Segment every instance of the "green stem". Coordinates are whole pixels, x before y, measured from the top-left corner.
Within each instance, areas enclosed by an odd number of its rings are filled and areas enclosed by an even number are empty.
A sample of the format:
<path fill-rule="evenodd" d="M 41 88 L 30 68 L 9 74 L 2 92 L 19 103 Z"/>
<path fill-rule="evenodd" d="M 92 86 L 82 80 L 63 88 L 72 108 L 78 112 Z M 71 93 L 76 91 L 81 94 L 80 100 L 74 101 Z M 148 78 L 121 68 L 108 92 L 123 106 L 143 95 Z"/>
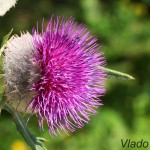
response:
<path fill-rule="evenodd" d="M 107 77 L 110 78 L 123 79 L 130 80 L 135 79 L 135 78 L 125 73 L 124 73 L 110 69 L 102 67 L 100 67 L 100 69 L 105 70 L 107 74 Z"/>
<path fill-rule="evenodd" d="M 12 116 L 16 125 L 18 131 L 23 137 L 26 142 L 32 149 L 33 150 L 46 150 L 46 149 L 42 143 L 43 141 L 47 141 L 46 140 L 42 138 L 38 138 L 31 134 L 31 133 L 23 120 L 21 113 L 19 113 L 10 106 L 11 105 L 5 104 L 4 107 L 4 109 L 8 111 Z"/>

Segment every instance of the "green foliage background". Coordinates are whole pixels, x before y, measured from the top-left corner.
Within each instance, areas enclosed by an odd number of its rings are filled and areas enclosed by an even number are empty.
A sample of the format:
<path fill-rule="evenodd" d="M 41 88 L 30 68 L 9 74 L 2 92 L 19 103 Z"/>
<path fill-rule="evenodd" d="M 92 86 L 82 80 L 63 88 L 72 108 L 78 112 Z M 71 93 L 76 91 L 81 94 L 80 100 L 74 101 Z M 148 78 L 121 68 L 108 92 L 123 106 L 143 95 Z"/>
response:
<path fill-rule="evenodd" d="M 46 126 L 44 131 L 40 131 L 38 125 L 37 120 L 34 116 L 28 124 L 28 125 L 32 132 L 38 136 L 42 136 L 49 141 L 45 143 L 48 150 L 122 150 L 121 139 L 130 139 L 136 141 L 143 139 L 150 143 L 150 65 L 150 0 L 42 0 L 19 0 L 15 8 L 11 9 L 5 16 L 0 18 L 0 41 L 12 28 L 14 29 L 13 33 L 19 34 L 20 31 L 27 31 L 32 32 L 32 28 L 36 26 L 37 20 L 41 22 L 44 17 L 46 23 L 52 14 L 69 17 L 72 16 L 80 23 L 86 24 L 91 31 L 98 36 L 100 42 L 103 47 L 101 50 L 105 51 L 105 55 L 107 59 L 107 67 L 130 74 L 137 79 L 133 81 L 110 79 L 107 82 L 107 92 L 103 99 L 104 106 L 100 107 L 96 116 L 92 116 L 90 123 L 83 128 L 74 133 L 70 133 L 70 136 L 64 135 L 56 137 L 51 137 L 48 132 L 48 128 Z M 3 111 L 0 117 L 0 150 L 29 150 L 29 147 L 17 146 L 14 148 L 15 141 L 23 141 L 22 137 L 16 132 L 15 126 L 10 116 L 7 112 Z M 145 148 L 140 148 L 141 150 Z"/>

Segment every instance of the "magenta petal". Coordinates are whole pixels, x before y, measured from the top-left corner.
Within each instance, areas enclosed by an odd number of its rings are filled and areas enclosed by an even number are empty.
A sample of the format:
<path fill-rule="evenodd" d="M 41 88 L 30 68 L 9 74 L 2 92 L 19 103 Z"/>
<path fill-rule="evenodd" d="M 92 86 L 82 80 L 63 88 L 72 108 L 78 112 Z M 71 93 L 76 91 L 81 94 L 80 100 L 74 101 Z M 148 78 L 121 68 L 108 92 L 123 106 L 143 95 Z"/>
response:
<path fill-rule="evenodd" d="M 48 24 L 45 33 L 42 26 L 42 33 L 38 33 L 38 30 L 34 31 L 33 36 L 35 48 L 35 52 L 33 58 L 34 63 L 41 69 L 41 78 L 37 83 L 33 84 L 31 90 L 36 91 L 36 94 L 33 98 L 29 106 L 33 111 L 33 113 L 37 113 L 39 121 L 39 125 L 43 128 L 43 121 L 46 120 L 49 127 L 50 133 L 56 135 L 59 130 L 64 130 L 67 134 L 68 130 L 72 131 L 72 132 L 76 130 L 74 129 L 83 127 L 85 123 L 88 123 L 90 115 L 96 114 L 95 108 L 102 105 L 101 101 L 99 99 L 100 96 L 104 95 L 105 91 L 105 87 L 106 73 L 102 70 L 97 67 L 105 65 L 105 58 L 103 57 L 103 53 L 99 53 L 100 46 L 97 42 L 97 38 L 95 36 L 91 35 L 87 28 L 83 24 L 77 25 L 73 18 L 66 20 L 57 16 L 56 20 L 51 19 Z"/>

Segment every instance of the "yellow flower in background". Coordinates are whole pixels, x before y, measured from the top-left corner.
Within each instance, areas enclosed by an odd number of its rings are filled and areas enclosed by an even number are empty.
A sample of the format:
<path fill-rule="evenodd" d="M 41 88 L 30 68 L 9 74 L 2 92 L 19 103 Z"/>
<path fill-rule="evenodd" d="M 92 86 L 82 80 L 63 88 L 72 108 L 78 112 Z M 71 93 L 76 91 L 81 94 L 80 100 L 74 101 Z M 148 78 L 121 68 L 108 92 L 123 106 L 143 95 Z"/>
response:
<path fill-rule="evenodd" d="M 11 146 L 11 150 L 29 150 L 27 146 L 24 142 L 20 140 L 17 140 L 13 142 Z"/>
<path fill-rule="evenodd" d="M 147 5 L 146 5 L 142 3 L 135 3 L 133 6 L 135 14 L 138 16 L 143 16 L 147 14 L 148 13 L 148 9 Z"/>

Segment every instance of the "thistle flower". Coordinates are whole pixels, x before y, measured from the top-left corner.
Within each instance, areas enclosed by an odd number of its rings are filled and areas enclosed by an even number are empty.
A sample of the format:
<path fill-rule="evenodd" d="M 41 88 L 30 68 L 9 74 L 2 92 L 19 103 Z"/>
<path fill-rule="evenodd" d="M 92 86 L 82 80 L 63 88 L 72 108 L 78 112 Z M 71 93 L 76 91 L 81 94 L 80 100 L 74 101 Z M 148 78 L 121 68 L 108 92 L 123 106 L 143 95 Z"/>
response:
<path fill-rule="evenodd" d="M 105 59 L 102 52 L 99 53 L 100 46 L 97 42 L 97 38 L 91 35 L 87 28 L 82 24 L 78 25 L 72 18 L 66 20 L 57 16 L 57 20 L 50 19 L 45 31 L 43 25 L 41 33 L 38 32 L 38 29 L 34 30 L 33 35 L 25 34 L 20 37 L 15 37 L 9 42 L 5 52 L 5 74 L 9 74 L 6 77 L 6 81 L 8 85 L 8 96 L 12 88 L 13 89 L 17 90 L 16 94 L 21 93 L 25 94 L 21 101 L 26 101 L 27 94 L 31 98 L 28 100 L 27 109 L 32 110 L 32 114 L 36 114 L 41 128 L 43 129 L 43 121 L 46 120 L 49 128 L 50 134 L 56 134 L 62 130 L 66 132 L 70 131 L 74 132 L 76 128 L 81 128 L 90 120 L 90 116 L 96 113 L 95 109 L 102 104 L 100 98 L 105 92 L 104 83 L 105 85 L 106 73 L 99 66 L 105 66 Z"/>

